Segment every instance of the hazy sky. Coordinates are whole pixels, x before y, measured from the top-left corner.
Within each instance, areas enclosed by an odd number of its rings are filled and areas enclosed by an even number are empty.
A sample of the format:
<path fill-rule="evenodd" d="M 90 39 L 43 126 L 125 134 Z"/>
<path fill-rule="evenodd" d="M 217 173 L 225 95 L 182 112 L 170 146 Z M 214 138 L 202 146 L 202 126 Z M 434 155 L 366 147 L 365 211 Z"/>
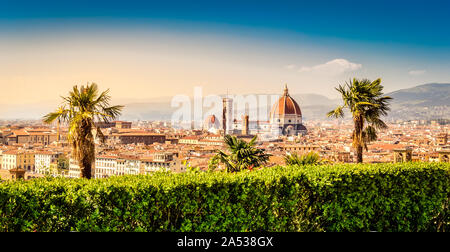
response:
<path fill-rule="evenodd" d="M 73 85 L 95 82 L 103 89 L 110 88 L 113 97 L 118 100 L 140 99 L 145 100 L 163 96 L 170 97 L 179 94 L 192 95 L 194 86 L 202 86 L 205 94 L 281 93 L 284 83 L 288 83 L 291 93 L 319 93 L 334 99 L 338 93 L 332 88 L 352 77 L 382 78 L 387 92 L 431 82 L 450 82 L 450 1 L 344 1 L 285 2 L 279 1 L 180 1 L 94 1 L 0 1 L 0 104 L 16 104 L 59 100 L 59 95 L 65 95 Z"/>

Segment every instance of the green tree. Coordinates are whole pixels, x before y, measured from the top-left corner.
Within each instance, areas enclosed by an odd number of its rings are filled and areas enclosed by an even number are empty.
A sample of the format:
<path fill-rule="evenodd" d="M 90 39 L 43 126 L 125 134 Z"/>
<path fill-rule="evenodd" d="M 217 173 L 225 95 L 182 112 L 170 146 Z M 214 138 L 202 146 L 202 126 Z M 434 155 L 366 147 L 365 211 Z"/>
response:
<path fill-rule="evenodd" d="M 224 138 L 224 142 L 230 153 L 228 154 L 220 150 L 217 153 L 210 161 L 209 170 L 215 170 L 212 166 L 216 166 L 220 163 L 224 164 L 227 172 L 236 172 L 245 169 L 249 169 L 256 168 L 264 164 L 269 160 L 270 154 L 266 154 L 264 150 L 255 147 L 257 136 L 253 137 L 251 141 L 247 143 L 245 140 L 239 139 L 234 136 L 226 135 Z"/>
<path fill-rule="evenodd" d="M 110 107 L 109 103 L 111 98 L 109 94 L 109 89 L 100 93 L 96 84 L 92 83 L 82 87 L 74 86 L 67 97 L 63 97 L 63 104 L 54 112 L 49 113 L 43 117 L 43 121 L 47 123 L 51 123 L 56 120 L 60 122 L 67 123 L 69 127 L 68 140 L 72 147 L 72 153 L 77 161 L 81 171 L 81 176 L 88 179 L 92 177 L 92 165 L 95 160 L 95 137 L 103 141 L 104 137 L 100 129 L 94 122 L 108 122 L 117 118 L 120 114 L 123 106 L 119 105 Z"/>
<path fill-rule="evenodd" d="M 69 169 L 69 159 L 63 155 L 62 155 L 58 157 L 57 162 L 57 169 L 60 170 L 65 170 Z"/>
<path fill-rule="evenodd" d="M 343 118 L 344 116 L 344 108 L 349 109 L 352 114 L 354 129 L 352 135 L 352 146 L 356 151 L 358 164 L 363 162 L 363 148 L 367 150 L 367 144 L 377 139 L 377 130 L 386 129 L 387 125 L 381 119 L 381 117 L 386 115 L 389 110 L 389 100 L 393 98 L 387 96 L 383 96 L 383 87 L 381 84 L 381 79 L 376 79 L 374 82 L 367 79 L 361 79 L 361 80 L 354 78 L 354 79 L 336 88 L 336 90 L 340 93 L 344 104 L 331 111 L 327 115 L 328 117 Z"/>
<path fill-rule="evenodd" d="M 292 153 L 284 156 L 285 164 L 288 165 L 302 165 L 300 166 L 307 165 L 320 165 L 328 163 L 330 163 L 327 159 L 322 159 L 318 153 L 314 152 L 310 152 L 308 153 L 300 156 L 299 157 L 297 153 Z"/>

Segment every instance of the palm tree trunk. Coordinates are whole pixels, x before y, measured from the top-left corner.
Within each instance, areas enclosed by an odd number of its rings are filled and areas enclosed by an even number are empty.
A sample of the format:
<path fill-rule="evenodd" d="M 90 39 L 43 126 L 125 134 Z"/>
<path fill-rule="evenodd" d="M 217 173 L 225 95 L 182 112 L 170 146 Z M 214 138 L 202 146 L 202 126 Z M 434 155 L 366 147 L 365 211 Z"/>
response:
<path fill-rule="evenodd" d="M 92 177 L 92 164 L 88 159 L 87 157 L 83 157 L 78 163 L 81 171 L 81 177 L 84 178 L 91 179 Z"/>
<path fill-rule="evenodd" d="M 363 148 L 360 144 L 357 148 L 357 163 L 362 163 L 363 161 Z"/>
<path fill-rule="evenodd" d="M 358 163 L 362 163 L 363 161 L 363 138 L 362 134 L 363 128 L 363 120 L 362 115 L 357 115 L 354 119 L 354 125 L 355 129 L 353 143 L 356 150 L 357 162 Z"/>
<path fill-rule="evenodd" d="M 57 124 L 57 142 L 59 145 L 60 139 L 60 119 L 58 119 Z"/>
<path fill-rule="evenodd" d="M 79 155 L 78 158 L 81 171 L 81 176 L 84 178 L 91 179 L 93 171 L 93 164 L 95 161 L 95 145 L 94 140 L 92 134 L 91 126 L 89 122 L 83 121 L 80 131 L 81 136 L 78 143 L 78 151 Z"/>

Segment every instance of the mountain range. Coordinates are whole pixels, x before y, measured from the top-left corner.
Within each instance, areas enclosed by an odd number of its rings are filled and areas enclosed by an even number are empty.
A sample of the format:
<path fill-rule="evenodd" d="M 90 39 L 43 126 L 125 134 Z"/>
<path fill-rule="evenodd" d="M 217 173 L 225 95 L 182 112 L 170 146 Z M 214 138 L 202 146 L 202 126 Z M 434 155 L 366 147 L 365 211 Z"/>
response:
<path fill-rule="evenodd" d="M 391 111 L 389 112 L 388 119 L 415 120 L 422 119 L 426 120 L 433 119 L 450 119 L 450 83 L 429 83 L 406 89 L 402 89 L 385 94 L 392 97 L 391 106 Z M 120 120 L 169 120 L 177 108 L 171 107 L 171 97 L 165 97 L 163 98 L 153 99 L 149 102 L 144 101 L 134 102 L 124 102 L 125 107 Z M 341 103 L 340 99 L 331 99 L 322 94 L 290 94 L 299 104 L 301 108 L 304 120 L 326 120 L 326 113 Z M 37 119 L 52 110 L 54 105 L 42 103 L 40 104 L 6 105 L 0 106 L 0 119 L 24 118 Z"/>
<path fill-rule="evenodd" d="M 393 99 L 391 103 L 391 110 L 388 117 L 392 119 L 410 120 L 419 119 L 427 120 L 436 119 L 450 119 L 450 84 L 431 83 L 422 85 L 411 88 L 398 90 L 385 95 L 391 96 Z"/>

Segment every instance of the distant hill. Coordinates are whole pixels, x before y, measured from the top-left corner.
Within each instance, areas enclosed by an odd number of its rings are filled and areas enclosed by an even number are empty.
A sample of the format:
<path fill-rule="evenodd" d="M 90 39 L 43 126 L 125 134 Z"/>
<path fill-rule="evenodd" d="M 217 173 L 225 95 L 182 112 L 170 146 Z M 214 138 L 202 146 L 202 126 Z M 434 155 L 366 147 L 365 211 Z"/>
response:
<path fill-rule="evenodd" d="M 422 119 L 426 120 L 433 119 L 450 119 L 450 84 L 446 83 L 429 83 L 406 89 L 399 90 L 386 94 L 387 96 L 391 96 L 393 99 L 391 103 L 391 111 L 388 117 L 392 119 L 413 120 Z"/>
<path fill-rule="evenodd" d="M 417 86 L 412 88 L 402 89 L 386 94 L 394 98 L 394 103 L 398 105 L 409 106 L 437 106 L 450 105 L 450 84 L 445 84 L 431 83 Z"/>
<path fill-rule="evenodd" d="M 171 100 L 166 100 L 168 101 L 151 102 L 129 103 L 125 105 L 122 115 L 120 119 L 123 120 L 171 120 L 171 115 L 175 112 L 177 108 L 171 108 Z"/>

